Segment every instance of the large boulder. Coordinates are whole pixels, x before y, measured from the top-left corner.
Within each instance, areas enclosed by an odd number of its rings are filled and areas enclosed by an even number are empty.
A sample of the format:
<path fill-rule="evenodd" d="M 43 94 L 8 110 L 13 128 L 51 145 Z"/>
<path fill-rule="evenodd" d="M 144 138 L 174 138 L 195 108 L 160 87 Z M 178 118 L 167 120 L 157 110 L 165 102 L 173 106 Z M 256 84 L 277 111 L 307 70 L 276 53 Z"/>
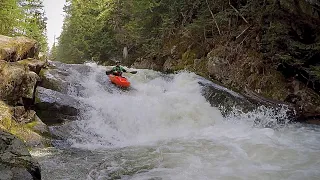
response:
<path fill-rule="evenodd" d="M 80 112 L 80 105 L 81 105 L 79 101 L 68 95 L 55 91 L 41 87 L 38 87 L 36 91 L 36 101 L 35 103 L 36 111 L 39 117 L 48 125 L 59 124 L 69 120 L 75 120 Z"/>
<path fill-rule="evenodd" d="M 202 94 L 211 105 L 217 107 L 221 111 L 222 115 L 226 117 L 235 115 L 236 111 L 240 111 L 242 113 L 246 113 L 254 111 L 258 112 L 259 111 L 266 111 L 266 109 L 272 110 L 276 114 L 284 113 L 284 109 L 286 114 L 285 113 L 286 118 L 282 117 L 283 116 L 276 117 L 276 121 L 265 121 L 263 117 L 258 117 L 254 121 L 256 125 L 267 127 L 271 127 L 280 124 L 284 124 L 289 121 L 296 121 L 297 119 L 295 115 L 295 107 L 291 106 L 290 104 L 286 104 L 282 102 L 269 99 L 263 97 L 247 89 L 245 94 L 240 94 L 221 86 L 211 82 L 207 81 L 202 81 L 198 83 L 202 86 Z"/>
<path fill-rule="evenodd" d="M 68 87 L 69 83 L 67 80 L 67 78 L 69 74 L 61 70 L 52 68 L 48 68 L 50 69 L 43 69 L 40 71 L 40 75 L 41 81 L 39 85 L 39 86 L 56 91 L 66 94 L 68 91 Z"/>
<path fill-rule="evenodd" d="M 36 85 L 36 84 L 40 79 L 38 75 L 34 72 L 30 71 L 28 68 L 21 64 L 13 63 L 2 61 L 0 61 L 0 100 L 2 100 L 6 102 L 10 105 L 24 104 L 24 105 L 28 106 L 26 99 L 32 100 L 34 97 L 34 92 Z"/>
<path fill-rule="evenodd" d="M 82 79 L 78 77 L 87 77 L 88 73 L 91 72 L 92 68 L 88 66 L 80 64 L 65 64 L 58 62 L 49 61 L 49 67 L 45 69 L 42 69 L 40 73 L 41 82 L 40 82 L 39 86 L 59 92 L 65 94 L 71 93 L 75 94 L 80 95 L 82 90 L 84 90 L 84 87 L 80 84 L 79 79 Z"/>
<path fill-rule="evenodd" d="M 41 180 L 41 170 L 39 165 L 31 156 L 23 142 L 11 134 L 0 130 L 0 180 L 7 180 L 11 179 L 18 180 Z"/>
<path fill-rule="evenodd" d="M 0 60 L 10 61 L 13 62 L 29 58 L 33 58 L 39 55 L 39 44 L 35 40 L 24 37 L 13 37 L 13 38 L 1 35 L 0 36 Z"/>

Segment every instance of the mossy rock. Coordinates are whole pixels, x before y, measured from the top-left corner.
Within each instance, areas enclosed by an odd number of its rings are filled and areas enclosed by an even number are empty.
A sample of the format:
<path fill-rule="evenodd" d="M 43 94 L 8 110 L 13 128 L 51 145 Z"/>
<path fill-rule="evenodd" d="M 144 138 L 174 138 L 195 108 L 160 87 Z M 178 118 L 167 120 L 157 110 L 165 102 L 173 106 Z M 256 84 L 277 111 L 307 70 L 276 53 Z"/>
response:
<path fill-rule="evenodd" d="M 5 36 L 0 35 L 0 59 L 8 61 L 13 62 L 24 59 L 37 57 L 39 53 L 39 45 L 37 41 L 22 36 L 13 38 Z"/>
<path fill-rule="evenodd" d="M 36 127 L 41 125 L 41 124 L 37 118 L 37 116 L 35 116 L 33 121 L 32 121 L 28 124 L 21 124 L 17 122 L 13 119 L 13 115 L 12 108 L 6 104 L 2 101 L 0 101 L 0 129 L 11 133 L 16 136 L 29 146 L 32 147 L 44 147 L 51 146 L 50 137 L 49 131 L 45 131 L 39 132 Z M 45 136 L 47 138 L 45 138 L 41 136 Z M 31 125 L 29 124 L 33 124 L 33 126 Z"/>
<path fill-rule="evenodd" d="M 36 73 L 37 74 L 39 74 L 42 68 L 44 68 L 46 64 L 46 63 L 47 62 L 38 60 L 31 58 L 27 58 L 29 59 L 23 59 L 25 60 L 18 61 L 18 63 L 28 67 L 30 71 L 32 71 Z"/>
<path fill-rule="evenodd" d="M 23 98 L 28 99 L 33 99 L 34 94 L 34 90 L 37 82 L 40 80 L 39 76 L 35 73 L 31 71 L 29 71 L 28 67 L 18 63 L 12 63 L 1 61 L 0 64 L 0 82 L 1 80 L 0 89 L 0 100 L 4 100 L 6 102 L 10 105 L 23 104 L 22 100 Z"/>

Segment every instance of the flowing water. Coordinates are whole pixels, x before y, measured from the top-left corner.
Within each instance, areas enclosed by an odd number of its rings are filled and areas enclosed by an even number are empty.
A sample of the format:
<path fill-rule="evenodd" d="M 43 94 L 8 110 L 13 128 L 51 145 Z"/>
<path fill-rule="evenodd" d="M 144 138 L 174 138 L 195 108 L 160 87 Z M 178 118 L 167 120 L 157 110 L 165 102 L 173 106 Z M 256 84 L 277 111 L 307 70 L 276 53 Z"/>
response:
<path fill-rule="evenodd" d="M 247 180 L 268 179 L 313 180 L 320 179 L 320 131 L 319 127 L 296 124 L 287 124 L 283 126 L 268 128 L 256 126 L 254 120 L 258 118 L 273 122 L 277 118 L 285 118 L 285 111 L 275 114 L 270 109 L 262 109 L 248 113 L 243 113 L 237 110 L 227 116 L 223 117 L 218 109 L 211 106 L 201 94 L 201 87 L 198 82 L 204 80 L 192 73 L 182 72 L 172 75 L 166 75 L 150 70 L 138 70 L 137 75 L 125 74 L 132 84 L 132 88 L 128 90 L 121 90 L 111 84 L 105 75 L 105 68 L 94 64 L 86 64 L 91 70 L 83 74 L 69 68 L 71 81 L 79 84 L 83 87 L 80 93 L 70 88 L 69 94 L 83 102 L 82 113 L 77 121 L 67 123 L 58 127 L 50 128 L 62 136 L 62 140 L 56 142 L 56 148 L 39 149 L 33 150 L 32 155 L 41 163 L 43 180 L 74 179 L 102 180 L 109 179 L 152 180 Z"/>

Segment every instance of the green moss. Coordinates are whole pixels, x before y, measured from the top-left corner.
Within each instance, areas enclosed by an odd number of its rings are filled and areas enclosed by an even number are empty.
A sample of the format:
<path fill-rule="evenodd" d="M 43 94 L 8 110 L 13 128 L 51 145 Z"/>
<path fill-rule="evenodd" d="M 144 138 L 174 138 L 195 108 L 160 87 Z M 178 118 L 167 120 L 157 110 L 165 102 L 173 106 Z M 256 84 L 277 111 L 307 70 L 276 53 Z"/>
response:
<path fill-rule="evenodd" d="M 186 51 L 186 52 L 182 54 L 182 62 L 185 64 L 183 65 L 188 65 L 193 64 L 194 59 L 196 59 L 196 53 L 191 51 L 192 50 L 190 50 Z"/>
<path fill-rule="evenodd" d="M 0 44 L 0 50 L 3 49 L 9 48 L 14 50 L 16 53 L 18 58 L 22 58 L 28 54 L 33 47 L 35 47 L 36 41 L 25 37 L 19 37 L 15 38 L 12 38 L 8 39 L 8 41 L 4 43 Z M 5 52 L 4 54 L 0 53 L 0 59 L 3 59 L 6 58 L 1 56 L 5 56 Z M 35 55 L 39 54 L 38 53 L 37 51 Z M 29 54 L 32 55 L 34 54 Z"/>
<path fill-rule="evenodd" d="M 45 76 L 45 72 L 48 70 L 44 69 L 41 69 L 39 73 L 40 78 L 43 79 Z"/>
<path fill-rule="evenodd" d="M 26 124 L 25 127 L 26 127 L 30 129 L 31 129 L 37 125 L 37 121 L 33 121 L 31 122 Z"/>
<path fill-rule="evenodd" d="M 17 123 L 13 118 L 12 120 L 12 112 L 10 107 L 1 101 L 0 102 L 0 128 L 16 136 L 24 142 L 28 144 L 29 143 L 36 142 L 40 142 L 44 145 L 49 147 L 51 145 L 49 140 L 47 140 L 40 135 L 42 135 L 50 139 L 50 134 L 41 134 L 38 132 L 33 131 L 33 127 L 38 124 L 37 123 L 36 121 L 26 124 L 21 124 Z"/>
<path fill-rule="evenodd" d="M 320 66 L 311 66 L 310 71 L 312 75 L 317 76 L 315 77 L 320 79 Z"/>
<path fill-rule="evenodd" d="M 35 130 L 35 126 L 36 126 L 40 123 L 37 121 L 32 121 L 32 122 L 25 124 L 24 127 L 30 130 L 35 132 L 40 135 L 47 138 L 51 139 L 51 134 L 48 132 L 42 132 Z"/>
<path fill-rule="evenodd" d="M 208 78 L 208 73 L 207 64 L 208 62 L 206 58 L 202 58 L 196 61 L 195 59 L 194 64 L 194 68 L 196 73 L 201 76 L 204 77 Z"/>

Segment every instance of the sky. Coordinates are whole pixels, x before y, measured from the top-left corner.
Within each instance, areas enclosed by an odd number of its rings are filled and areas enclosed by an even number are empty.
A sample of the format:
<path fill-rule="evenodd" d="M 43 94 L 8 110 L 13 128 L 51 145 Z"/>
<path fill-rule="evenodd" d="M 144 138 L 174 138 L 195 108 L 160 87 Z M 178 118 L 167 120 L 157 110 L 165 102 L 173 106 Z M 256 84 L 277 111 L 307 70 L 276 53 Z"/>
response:
<path fill-rule="evenodd" d="M 64 18 L 63 7 L 65 3 L 65 0 L 44 0 L 44 7 L 46 15 L 47 19 L 48 17 L 47 24 L 47 34 L 49 46 L 49 48 L 51 48 L 54 42 L 54 36 L 59 37 L 60 34 L 62 29 L 63 21 Z"/>

